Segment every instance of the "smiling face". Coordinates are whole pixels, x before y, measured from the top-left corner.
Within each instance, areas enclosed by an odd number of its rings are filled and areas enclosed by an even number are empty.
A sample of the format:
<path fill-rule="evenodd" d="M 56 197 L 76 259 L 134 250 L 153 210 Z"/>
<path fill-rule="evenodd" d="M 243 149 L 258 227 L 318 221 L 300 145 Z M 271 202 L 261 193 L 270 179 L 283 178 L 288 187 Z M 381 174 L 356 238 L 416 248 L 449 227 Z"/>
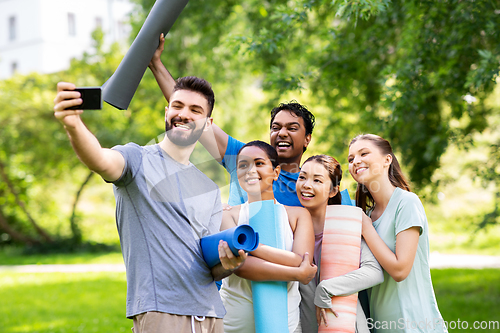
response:
<path fill-rule="evenodd" d="M 349 167 L 349 172 L 356 181 L 366 186 L 370 186 L 371 183 L 381 180 L 381 177 L 388 178 L 388 171 L 392 161 L 392 158 L 390 154 L 384 155 L 378 147 L 371 140 L 356 140 L 349 148 L 349 153 L 348 157 Z"/>
<path fill-rule="evenodd" d="M 287 110 L 284 110 L 277 113 L 271 125 L 270 138 L 270 143 L 277 151 L 280 163 L 297 163 L 297 170 L 304 150 L 308 145 L 311 139 L 311 135 L 306 133 L 304 122 L 302 118 Z"/>
<path fill-rule="evenodd" d="M 243 147 L 238 156 L 237 165 L 237 175 L 240 185 L 247 193 L 249 197 L 249 202 L 260 200 L 269 200 L 274 199 L 272 184 L 274 180 L 277 180 L 280 171 L 280 167 L 273 168 L 272 163 L 268 155 L 261 148 L 254 146 Z"/>
<path fill-rule="evenodd" d="M 310 209 L 324 206 L 326 207 L 330 198 L 336 195 L 338 191 L 338 187 L 333 188 L 332 185 L 331 179 L 327 170 L 322 164 L 314 161 L 310 161 L 303 164 L 296 183 L 297 194 L 300 202 L 305 208 Z"/>
<path fill-rule="evenodd" d="M 208 117 L 209 106 L 206 98 L 200 93 L 188 90 L 177 90 L 171 96 L 169 105 L 166 109 L 165 118 L 165 124 L 166 134 L 169 140 L 173 143 L 180 146 L 188 146 L 196 143 L 206 128 L 206 125 L 210 126 L 212 122 L 212 118 Z"/>

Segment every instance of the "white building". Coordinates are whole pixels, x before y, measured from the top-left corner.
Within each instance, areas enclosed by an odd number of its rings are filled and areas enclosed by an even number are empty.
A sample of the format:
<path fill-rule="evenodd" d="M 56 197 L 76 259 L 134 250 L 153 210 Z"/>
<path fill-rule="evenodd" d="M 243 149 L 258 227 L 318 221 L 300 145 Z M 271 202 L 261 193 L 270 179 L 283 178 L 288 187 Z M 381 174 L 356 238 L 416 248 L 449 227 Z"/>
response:
<path fill-rule="evenodd" d="M 68 68 L 72 58 L 79 57 L 86 51 L 90 51 L 92 43 L 91 32 L 100 25 L 105 34 L 105 46 L 115 41 L 126 42 L 130 31 L 128 16 L 134 5 L 128 0 L 0 0 L 0 79 L 5 79 L 17 72 L 24 74 L 32 72 L 49 73 L 60 71 Z"/>

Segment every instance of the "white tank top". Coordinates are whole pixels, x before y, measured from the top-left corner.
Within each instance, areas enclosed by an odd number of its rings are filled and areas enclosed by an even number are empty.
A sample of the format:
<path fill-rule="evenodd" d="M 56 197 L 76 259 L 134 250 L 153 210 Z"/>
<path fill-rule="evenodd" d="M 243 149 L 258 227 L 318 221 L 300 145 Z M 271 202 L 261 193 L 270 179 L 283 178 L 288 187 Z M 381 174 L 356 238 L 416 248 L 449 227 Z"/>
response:
<path fill-rule="evenodd" d="M 246 279 L 241 278 L 234 274 L 228 277 L 223 279 L 220 294 L 227 312 L 224 318 L 224 333 L 234 332 L 241 333 L 255 333 L 251 281 Z M 298 325 L 300 315 L 299 306 L 301 298 L 298 287 L 299 281 L 292 281 L 287 283 L 288 287 L 288 323 L 290 332 L 294 332 Z M 285 232 L 285 249 L 292 252 L 293 240 L 293 233 L 288 220 L 288 215 L 284 206 L 278 203 L 283 212 L 281 221 L 282 228 Z M 238 221 L 238 225 L 249 224 L 249 207 L 248 202 L 241 205 Z"/>

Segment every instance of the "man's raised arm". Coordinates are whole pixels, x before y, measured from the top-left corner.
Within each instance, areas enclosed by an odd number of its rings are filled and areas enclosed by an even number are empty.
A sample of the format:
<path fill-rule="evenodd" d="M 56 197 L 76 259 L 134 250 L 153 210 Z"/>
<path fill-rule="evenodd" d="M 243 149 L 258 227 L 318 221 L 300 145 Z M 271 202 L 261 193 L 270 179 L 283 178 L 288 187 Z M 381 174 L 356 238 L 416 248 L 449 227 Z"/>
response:
<path fill-rule="evenodd" d="M 82 104 L 80 92 L 74 91 L 75 85 L 71 83 L 63 82 L 57 83 L 57 94 L 54 103 L 54 115 L 63 125 L 69 137 L 74 150 L 81 161 L 91 170 L 99 174 L 107 181 L 116 181 L 121 175 L 125 165 L 125 161 L 123 157 L 119 152 L 109 149 L 102 148 L 96 137 L 90 132 L 82 121 L 80 115 L 84 110 L 64 110 L 70 107 Z"/>
<path fill-rule="evenodd" d="M 161 33 L 159 45 L 152 58 L 148 66 L 152 72 L 164 96 L 168 103 L 175 87 L 175 81 L 170 72 L 166 69 L 161 60 L 161 55 L 164 49 L 165 37 Z M 221 128 L 214 124 L 213 124 L 209 130 L 204 132 L 199 140 L 208 152 L 219 162 L 223 159 L 227 148 L 228 136 Z"/>
<path fill-rule="evenodd" d="M 159 45 L 154 54 L 148 66 L 152 72 L 164 96 L 169 103 L 170 97 L 172 93 L 175 86 L 175 81 L 169 71 L 165 67 L 161 61 L 161 55 L 164 49 L 164 45 L 165 39 L 163 33 L 160 36 L 160 40 Z"/>

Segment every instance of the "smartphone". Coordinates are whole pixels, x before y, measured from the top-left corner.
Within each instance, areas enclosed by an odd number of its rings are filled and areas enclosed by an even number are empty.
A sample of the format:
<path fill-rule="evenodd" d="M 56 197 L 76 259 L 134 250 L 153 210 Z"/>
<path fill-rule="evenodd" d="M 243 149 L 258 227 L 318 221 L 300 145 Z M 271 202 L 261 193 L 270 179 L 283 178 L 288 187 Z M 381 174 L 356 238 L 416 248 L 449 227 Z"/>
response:
<path fill-rule="evenodd" d="M 68 110 L 102 110 L 102 91 L 101 87 L 79 87 L 74 90 L 80 92 L 83 103 L 77 106 L 69 107 Z"/>

